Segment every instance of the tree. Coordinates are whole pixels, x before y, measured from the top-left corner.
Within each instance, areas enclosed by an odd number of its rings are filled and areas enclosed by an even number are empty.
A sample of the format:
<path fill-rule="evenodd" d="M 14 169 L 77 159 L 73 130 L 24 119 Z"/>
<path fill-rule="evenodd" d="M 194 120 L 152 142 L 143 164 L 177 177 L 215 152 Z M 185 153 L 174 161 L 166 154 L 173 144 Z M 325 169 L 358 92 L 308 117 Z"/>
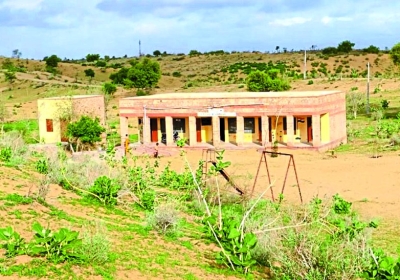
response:
<path fill-rule="evenodd" d="M 100 120 L 97 118 L 93 119 L 87 116 L 82 116 L 79 121 L 73 122 L 68 124 L 67 129 L 67 135 L 70 139 L 71 142 L 77 145 L 81 144 L 86 144 L 91 146 L 97 142 L 101 142 L 101 134 L 106 130 L 100 124 Z"/>
<path fill-rule="evenodd" d="M 122 67 L 118 72 L 110 74 L 109 78 L 112 80 L 114 84 L 117 84 L 124 85 L 125 78 L 126 80 L 127 78 L 127 74 L 130 68 Z"/>
<path fill-rule="evenodd" d="M 192 50 L 189 52 L 189 56 L 197 56 L 201 55 L 201 52 L 200 52 L 196 50 Z"/>
<path fill-rule="evenodd" d="M 280 47 L 278 46 L 277 45 L 275 49 L 277 53 L 278 52 L 279 52 Z"/>
<path fill-rule="evenodd" d="M 371 45 L 367 48 L 364 48 L 363 51 L 367 53 L 369 53 L 378 54 L 380 50 L 378 47 Z"/>
<path fill-rule="evenodd" d="M 337 53 L 338 52 L 337 48 L 333 47 L 327 47 L 323 49 L 322 50 L 322 54 L 327 55 L 333 55 Z"/>
<path fill-rule="evenodd" d="M 248 75 L 246 80 L 247 86 L 249 91 L 256 92 L 282 91 L 288 90 L 290 89 L 290 85 L 287 81 L 282 79 L 278 77 L 279 69 L 272 69 L 267 73 L 259 70 L 252 72 Z"/>
<path fill-rule="evenodd" d="M 5 81 L 9 82 L 10 84 L 10 85 L 16 80 L 16 76 L 14 72 L 12 71 L 7 71 L 3 74 L 5 74 Z"/>
<path fill-rule="evenodd" d="M 362 93 L 354 91 L 352 91 L 346 95 L 346 106 L 348 111 L 352 116 L 355 120 L 357 118 L 357 114 L 363 104 L 364 95 Z"/>
<path fill-rule="evenodd" d="M 102 90 L 105 95 L 112 96 L 117 90 L 117 86 L 114 84 L 110 82 L 107 82 L 103 84 L 102 89 Z"/>
<path fill-rule="evenodd" d="M 338 52 L 344 53 L 348 53 L 352 51 L 352 50 L 355 45 L 356 44 L 349 41 L 350 40 L 346 40 L 344 41 L 340 43 L 339 43 L 337 48 Z"/>
<path fill-rule="evenodd" d="M 400 42 L 399 42 L 392 47 L 390 51 L 390 56 L 392 60 L 395 65 L 400 65 Z"/>
<path fill-rule="evenodd" d="M 18 50 L 20 49 L 16 49 L 12 51 L 12 56 L 13 58 L 17 58 L 19 60 L 22 55 L 22 53 Z"/>
<path fill-rule="evenodd" d="M 155 87 L 161 77 L 161 71 L 159 63 L 151 60 L 147 58 L 145 58 L 139 62 L 137 62 L 128 70 L 127 75 L 127 81 L 125 78 L 125 85 L 131 83 L 132 86 L 138 89 L 150 89 Z"/>
<path fill-rule="evenodd" d="M 95 71 L 94 73 L 93 69 L 89 68 L 90 69 L 85 69 L 84 72 L 86 77 L 89 77 L 89 82 L 91 82 L 92 78 L 96 77 L 95 76 Z"/>
<path fill-rule="evenodd" d="M 99 60 L 100 60 L 100 55 L 98 54 L 87 54 L 86 57 L 86 61 L 89 62 L 93 62 Z"/>
<path fill-rule="evenodd" d="M 161 52 L 159 50 L 155 50 L 153 53 L 154 56 L 160 56 L 161 54 Z"/>
<path fill-rule="evenodd" d="M 107 63 L 110 59 L 110 56 L 106 55 L 105 54 L 104 59 Z"/>
<path fill-rule="evenodd" d="M 47 66 L 50 67 L 55 68 L 57 67 L 59 62 L 61 62 L 61 59 L 56 55 L 52 55 L 49 57 L 45 57 L 44 59 L 46 63 Z"/>

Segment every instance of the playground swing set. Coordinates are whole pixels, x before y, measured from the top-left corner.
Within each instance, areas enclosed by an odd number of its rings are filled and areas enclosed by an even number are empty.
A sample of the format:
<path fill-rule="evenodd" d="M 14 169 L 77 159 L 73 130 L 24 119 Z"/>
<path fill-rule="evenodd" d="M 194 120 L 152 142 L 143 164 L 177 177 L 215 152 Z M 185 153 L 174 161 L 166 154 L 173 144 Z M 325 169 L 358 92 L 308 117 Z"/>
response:
<path fill-rule="evenodd" d="M 288 175 L 290 168 L 292 167 L 294 171 L 298 190 L 299 196 L 301 203 L 303 202 L 302 194 L 299 183 L 297 171 L 293 155 L 291 154 L 272 151 L 262 150 L 261 155 L 252 189 L 251 196 L 253 196 L 254 192 L 258 179 L 260 175 L 260 171 L 263 165 L 265 166 L 269 183 L 272 201 L 275 201 L 274 190 L 273 192 L 271 177 L 267 159 L 269 154 L 271 157 L 284 156 L 290 157 L 289 159 L 282 188 L 280 194 L 283 195 L 285 188 Z M 217 154 L 223 150 L 213 149 L 204 149 L 202 154 L 203 166 L 203 178 L 207 175 L 209 164 L 217 167 Z M 241 195 L 245 195 L 245 190 L 238 185 L 224 168 L 217 170 L 227 182 Z"/>

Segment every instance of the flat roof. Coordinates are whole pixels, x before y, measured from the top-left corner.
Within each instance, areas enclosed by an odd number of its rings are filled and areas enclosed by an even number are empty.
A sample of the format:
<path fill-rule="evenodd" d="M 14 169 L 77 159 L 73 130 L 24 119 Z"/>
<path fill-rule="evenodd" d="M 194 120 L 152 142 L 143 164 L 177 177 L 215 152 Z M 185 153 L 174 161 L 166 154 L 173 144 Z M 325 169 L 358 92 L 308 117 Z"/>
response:
<path fill-rule="evenodd" d="M 144 99 L 144 100 L 159 99 L 184 99 L 207 98 L 211 99 L 230 98 L 263 98 L 286 97 L 316 97 L 329 95 L 339 93 L 342 91 L 288 91 L 286 92 L 199 92 L 165 93 L 161 93 L 152 95 L 131 97 L 123 98 L 123 100 Z"/>
<path fill-rule="evenodd" d="M 77 99 L 86 98 L 102 96 L 99 94 L 95 95 L 77 95 L 63 96 L 51 97 L 43 98 L 40 99 L 44 100 L 52 100 L 69 99 Z"/>

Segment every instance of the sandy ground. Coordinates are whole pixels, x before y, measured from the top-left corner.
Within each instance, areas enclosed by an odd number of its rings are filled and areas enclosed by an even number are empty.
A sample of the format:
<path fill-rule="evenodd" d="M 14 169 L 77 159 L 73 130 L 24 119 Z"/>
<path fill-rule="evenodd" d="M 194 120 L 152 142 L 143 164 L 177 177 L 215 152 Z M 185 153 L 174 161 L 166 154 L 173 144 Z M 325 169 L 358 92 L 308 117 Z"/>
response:
<path fill-rule="evenodd" d="M 325 154 L 312 151 L 280 149 L 280 152 L 293 153 L 299 181 L 299 185 L 304 201 L 308 201 L 316 196 L 321 198 L 325 196 L 330 197 L 334 194 L 338 194 L 347 200 L 352 201 L 363 216 L 387 219 L 400 219 L 400 190 L 399 186 L 400 176 L 399 162 L 400 158 L 398 153 L 385 154 L 378 159 L 374 159 L 364 154 L 338 154 L 336 158 L 332 158 Z M 227 170 L 230 176 L 243 188 L 251 190 L 253 186 L 255 177 L 262 154 L 256 148 L 245 150 L 225 150 L 224 159 L 232 162 L 231 166 Z M 281 191 L 289 160 L 289 157 L 280 156 L 272 159 L 268 154 L 266 158 L 269 168 L 275 196 Z M 294 169 L 290 167 L 284 192 L 285 199 L 292 202 L 300 202 Z M 171 162 L 171 167 L 178 170 L 183 168 L 184 159 L 180 157 L 178 152 L 174 152 L 171 156 L 166 155 L 160 159 L 161 165 Z M 261 193 L 269 184 L 264 162 L 260 169 L 259 177 L 255 189 L 255 193 Z M 186 156 L 193 169 L 197 166 L 198 161 L 202 159 L 203 150 L 188 150 Z"/>

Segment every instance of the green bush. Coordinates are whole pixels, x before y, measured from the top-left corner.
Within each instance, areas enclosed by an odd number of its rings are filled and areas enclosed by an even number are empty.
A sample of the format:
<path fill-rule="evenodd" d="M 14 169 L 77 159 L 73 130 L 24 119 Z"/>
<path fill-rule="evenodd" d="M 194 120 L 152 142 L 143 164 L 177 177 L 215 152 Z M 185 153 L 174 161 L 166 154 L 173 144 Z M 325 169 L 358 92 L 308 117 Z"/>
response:
<path fill-rule="evenodd" d="M 114 180 L 113 180 L 106 176 L 101 176 L 96 179 L 93 185 L 89 188 L 89 192 L 95 195 L 89 195 L 93 198 L 98 199 L 107 205 L 116 205 L 117 203 L 118 192 L 121 190 L 121 186 Z"/>
<path fill-rule="evenodd" d="M 100 120 L 97 118 L 93 119 L 87 116 L 82 116 L 80 120 L 75 122 L 69 123 L 67 127 L 67 135 L 71 138 L 72 142 L 76 143 L 79 141 L 84 144 L 92 145 L 97 142 L 101 141 L 100 135 L 106 130 L 100 125 Z"/>
<path fill-rule="evenodd" d="M 7 162 L 9 162 L 11 160 L 12 156 L 12 151 L 11 147 L 7 146 L 9 147 L 6 147 L 0 148 L 0 161 Z"/>
<path fill-rule="evenodd" d="M 275 79 L 271 78 L 272 77 L 268 74 L 264 72 L 260 71 L 256 70 L 258 71 L 252 72 L 250 73 L 247 78 L 247 86 L 249 91 L 256 92 L 282 91 L 284 91 L 290 89 L 290 85 L 288 81 L 277 78 L 276 73 L 276 71 L 271 72 L 272 76 L 276 78 Z"/>

